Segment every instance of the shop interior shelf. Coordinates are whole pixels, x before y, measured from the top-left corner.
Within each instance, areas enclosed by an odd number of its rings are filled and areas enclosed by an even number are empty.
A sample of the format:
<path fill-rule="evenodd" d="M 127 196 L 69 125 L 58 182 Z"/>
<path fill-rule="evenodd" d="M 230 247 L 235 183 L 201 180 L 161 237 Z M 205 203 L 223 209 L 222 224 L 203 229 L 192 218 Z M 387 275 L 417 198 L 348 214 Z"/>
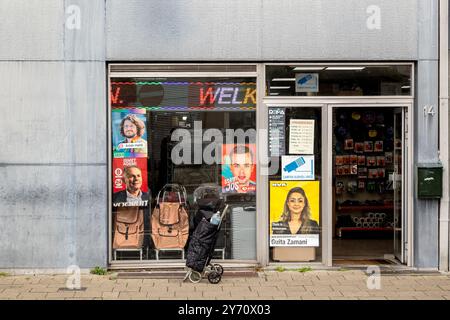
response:
<path fill-rule="evenodd" d="M 338 228 L 337 229 L 337 235 L 339 238 L 343 238 L 347 234 L 355 234 L 362 233 L 366 234 L 369 233 L 376 234 L 383 237 L 383 235 L 392 235 L 394 229 L 390 227 L 373 227 L 369 228 L 357 227 L 340 227 Z"/>
<path fill-rule="evenodd" d="M 395 206 L 391 205 L 375 206 L 361 205 L 357 205 L 359 206 L 339 206 L 336 208 L 340 211 L 348 211 L 346 212 L 353 211 L 382 211 L 393 210 Z"/>
<path fill-rule="evenodd" d="M 369 228 L 359 227 L 340 227 L 337 229 L 344 231 L 393 231 L 394 229 L 390 227 L 373 227 Z"/>

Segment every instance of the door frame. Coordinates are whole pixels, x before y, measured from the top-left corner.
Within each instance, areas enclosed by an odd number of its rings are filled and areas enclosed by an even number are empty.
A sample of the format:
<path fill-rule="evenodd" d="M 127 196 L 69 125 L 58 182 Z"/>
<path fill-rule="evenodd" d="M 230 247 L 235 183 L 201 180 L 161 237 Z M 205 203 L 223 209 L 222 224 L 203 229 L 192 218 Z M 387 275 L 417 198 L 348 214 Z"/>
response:
<path fill-rule="evenodd" d="M 332 158 L 332 146 L 333 130 L 332 115 L 334 108 L 344 107 L 381 108 L 402 108 L 407 111 L 408 116 L 406 124 L 407 126 L 407 148 L 404 171 L 405 181 L 403 196 L 406 200 L 404 206 L 403 213 L 407 222 L 405 240 L 406 264 L 409 268 L 413 266 L 414 247 L 413 238 L 413 219 L 414 213 L 413 200 L 414 196 L 413 173 L 413 156 L 414 118 L 413 113 L 414 99 L 410 97 L 323 97 L 318 96 L 316 97 L 291 97 L 279 98 L 265 97 L 261 105 L 265 116 L 268 111 L 268 107 L 322 107 L 322 178 L 321 182 L 322 188 L 321 202 L 322 210 L 322 262 L 318 264 L 333 267 L 332 222 L 332 205 L 331 201 L 324 201 L 332 198 L 332 177 L 333 173 Z M 276 263 L 268 261 L 268 245 L 267 248 L 267 265 L 288 265 L 292 264 L 301 265 L 306 263 Z M 268 223 L 265 234 L 265 242 L 268 243 Z M 268 179 L 265 179 L 265 189 L 264 194 L 268 189 Z M 268 207 L 269 200 L 264 211 L 268 214 Z"/>
<path fill-rule="evenodd" d="M 400 223 L 400 243 L 398 243 L 397 234 L 398 231 L 395 225 L 395 219 L 397 214 L 396 197 L 398 190 L 395 189 L 397 186 L 397 180 L 398 176 L 396 171 L 394 171 L 394 219 L 394 255 L 401 263 L 405 263 L 406 254 L 405 239 L 405 230 L 407 230 L 407 222 L 408 216 L 403 214 L 404 206 L 403 204 L 407 202 L 405 191 L 405 186 L 408 176 L 404 174 L 404 169 L 407 152 L 404 148 L 409 149 L 407 144 L 408 138 L 404 133 L 408 131 L 408 127 L 406 124 L 408 116 L 408 112 L 403 108 L 402 109 L 394 111 L 394 152 L 393 156 L 394 164 L 394 169 L 396 165 L 396 156 L 395 143 L 397 131 L 396 129 L 397 121 L 397 117 L 400 117 L 401 146 L 400 155 L 401 153 L 400 164 L 401 169 L 400 178 L 400 197 L 402 205 L 400 209 L 401 220 Z"/>

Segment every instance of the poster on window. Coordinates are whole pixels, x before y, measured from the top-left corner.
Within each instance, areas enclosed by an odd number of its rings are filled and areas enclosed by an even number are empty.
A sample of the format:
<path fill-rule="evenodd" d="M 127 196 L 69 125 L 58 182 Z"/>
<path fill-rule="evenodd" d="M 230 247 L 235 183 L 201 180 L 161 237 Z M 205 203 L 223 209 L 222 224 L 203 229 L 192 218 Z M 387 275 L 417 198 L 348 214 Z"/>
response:
<path fill-rule="evenodd" d="M 289 136 L 289 154 L 294 155 L 306 154 L 310 155 L 314 154 L 314 132 L 315 120 L 303 119 L 290 119 Z"/>
<path fill-rule="evenodd" d="M 320 221 L 320 181 L 270 181 L 270 247 L 319 247 Z"/>
<path fill-rule="evenodd" d="M 112 109 L 112 132 L 113 154 L 114 158 L 143 158 L 147 157 L 147 143 L 146 120 L 146 109 Z"/>
<path fill-rule="evenodd" d="M 315 177 L 314 172 L 314 156 L 282 156 L 282 180 L 314 180 Z"/>
<path fill-rule="evenodd" d="M 256 148 L 255 144 L 224 144 L 222 147 L 222 192 L 227 193 L 256 193 Z"/>
<path fill-rule="evenodd" d="M 147 177 L 147 158 L 115 158 L 113 161 L 113 193 L 112 197 L 113 203 L 113 207 L 144 206 L 148 206 L 149 202 L 149 197 Z"/>
<path fill-rule="evenodd" d="M 269 110 L 268 120 L 269 122 L 269 157 L 277 157 L 285 155 L 285 108 L 278 108 L 270 107 Z"/>

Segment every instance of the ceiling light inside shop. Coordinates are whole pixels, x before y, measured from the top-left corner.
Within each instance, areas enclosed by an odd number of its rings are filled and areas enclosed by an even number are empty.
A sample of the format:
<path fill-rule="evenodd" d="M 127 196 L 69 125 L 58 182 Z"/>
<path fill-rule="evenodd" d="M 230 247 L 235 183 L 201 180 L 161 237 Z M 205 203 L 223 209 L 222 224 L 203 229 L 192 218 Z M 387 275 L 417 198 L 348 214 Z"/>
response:
<path fill-rule="evenodd" d="M 271 96 L 275 96 L 279 95 L 279 93 L 270 93 Z"/>
<path fill-rule="evenodd" d="M 270 89 L 279 90 L 289 89 L 292 87 L 290 86 L 270 86 Z"/>
<path fill-rule="evenodd" d="M 333 67 L 327 67 L 326 70 L 337 71 L 337 70 L 342 71 L 360 71 L 365 69 L 367 67 L 361 67 L 343 66 L 335 66 Z"/>
<path fill-rule="evenodd" d="M 401 89 L 409 89 L 412 87 L 410 86 L 402 86 Z"/>
<path fill-rule="evenodd" d="M 296 81 L 296 79 L 294 78 L 273 78 L 272 81 Z"/>
<path fill-rule="evenodd" d="M 296 67 L 292 70 L 295 71 L 321 71 L 325 69 L 325 67 Z"/>

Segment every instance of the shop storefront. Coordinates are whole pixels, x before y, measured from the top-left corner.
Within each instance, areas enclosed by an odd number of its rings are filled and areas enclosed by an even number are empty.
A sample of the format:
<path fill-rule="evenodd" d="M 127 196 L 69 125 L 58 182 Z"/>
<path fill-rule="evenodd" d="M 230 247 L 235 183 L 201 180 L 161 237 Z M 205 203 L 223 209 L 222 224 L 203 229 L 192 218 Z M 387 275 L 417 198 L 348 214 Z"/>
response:
<path fill-rule="evenodd" d="M 354 259 L 367 260 L 384 259 L 407 265 L 411 265 L 412 195 L 412 149 L 410 145 L 413 129 L 410 115 L 414 93 L 414 64 L 410 63 L 231 64 L 109 64 L 109 187 L 109 263 L 112 268 L 137 267 L 184 267 L 190 236 L 204 213 L 201 197 L 220 199 L 222 206 L 218 205 L 211 211 L 220 211 L 227 205 L 213 258 L 227 266 L 243 266 L 289 264 L 301 264 L 330 266 Z M 184 208 L 170 226 L 162 222 L 163 202 Z"/>
<path fill-rule="evenodd" d="M 8 269 L 57 269 L 64 272 L 69 265 L 87 269 L 97 266 L 114 269 L 184 267 L 190 239 L 200 216 L 196 215 L 205 195 L 220 197 L 208 216 L 228 206 L 213 257 L 227 267 L 276 266 L 329 266 L 386 263 L 448 271 L 448 150 L 446 70 L 444 34 L 439 26 L 439 11 L 448 11 L 444 1 L 399 0 L 395 1 L 267 0 L 217 2 L 198 0 L 178 1 L 108 0 L 104 1 L 23 1 L 5 8 L 7 17 L 27 17 L 27 26 L 5 25 L 0 34 L 5 43 L 0 55 L 0 79 L 4 116 L 1 120 L 5 143 L 0 164 L 0 212 L 5 232 L 0 233 L 0 267 Z M 28 39 L 39 39 L 39 48 Z M 181 213 L 171 219 L 174 208 Z"/>

